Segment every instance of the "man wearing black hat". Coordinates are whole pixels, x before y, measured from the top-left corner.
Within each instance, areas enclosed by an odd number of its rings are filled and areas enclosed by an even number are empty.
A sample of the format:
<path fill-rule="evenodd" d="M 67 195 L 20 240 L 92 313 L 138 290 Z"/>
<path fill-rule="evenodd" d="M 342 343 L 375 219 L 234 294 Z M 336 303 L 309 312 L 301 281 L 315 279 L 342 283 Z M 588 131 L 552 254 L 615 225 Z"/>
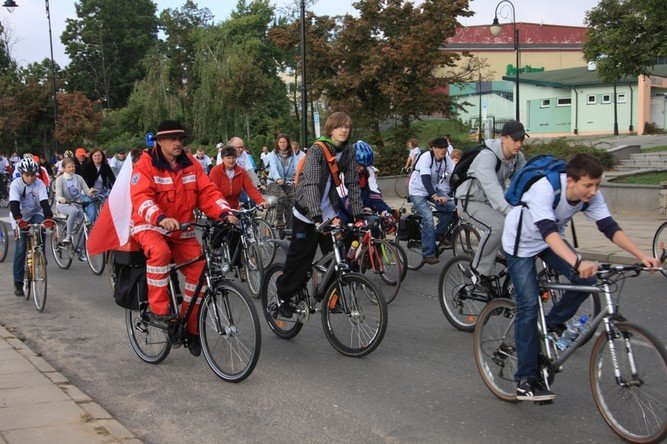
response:
<path fill-rule="evenodd" d="M 521 151 L 526 135 L 524 125 L 514 119 L 504 123 L 500 139 L 485 140 L 485 149 L 481 150 L 470 165 L 467 174 L 474 179 L 461 183 L 456 192 L 461 216 L 476 226 L 481 227 L 483 231 L 472 265 L 477 290 L 486 295 L 491 288 L 491 275 L 496 257 L 501 241 L 505 216 L 513 207 L 505 200 L 504 191 L 506 182 L 514 172 L 525 164 L 525 157 Z"/>
<path fill-rule="evenodd" d="M 165 120 L 158 127 L 155 146 L 142 154 L 134 167 L 130 183 L 130 192 L 133 206 L 131 234 L 140 245 L 147 259 L 147 270 L 148 298 L 150 309 L 149 316 L 156 322 L 167 322 L 176 317 L 171 311 L 167 288 L 169 280 L 169 264 L 172 260 L 176 263 L 183 263 L 200 255 L 201 248 L 193 232 L 180 232 L 180 224 L 194 222 L 193 210 L 199 207 L 210 219 L 219 219 L 226 215 L 230 208 L 215 185 L 210 180 L 197 160 L 184 149 L 185 132 L 179 121 Z M 185 275 L 184 301 L 181 307 L 181 315 L 185 314 L 205 265 L 201 260 L 181 269 Z M 197 305 L 194 315 L 188 320 L 187 329 L 190 334 L 189 341 L 190 351 L 195 355 L 201 354 L 201 346 L 198 337 L 198 301 L 194 301 Z"/>

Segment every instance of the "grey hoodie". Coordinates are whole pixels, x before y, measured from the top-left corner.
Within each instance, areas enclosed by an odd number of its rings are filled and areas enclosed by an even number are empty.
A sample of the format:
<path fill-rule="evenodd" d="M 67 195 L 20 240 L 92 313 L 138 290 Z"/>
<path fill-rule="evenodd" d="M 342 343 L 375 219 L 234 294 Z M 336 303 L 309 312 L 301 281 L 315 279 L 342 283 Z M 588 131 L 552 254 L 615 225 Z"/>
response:
<path fill-rule="evenodd" d="M 465 182 L 459 186 L 456 192 L 456 197 L 465 203 L 466 199 L 486 203 L 497 211 L 506 215 L 513 207 L 504 199 L 505 183 L 517 169 L 521 168 L 526 162 L 524 154 L 520 152 L 513 159 L 505 160 L 502 149 L 502 141 L 498 139 L 485 140 L 486 146 L 492 150 L 482 150 L 473 161 L 468 170 L 468 176 L 475 178 Z M 497 160 L 500 159 L 500 167 L 496 173 Z"/>

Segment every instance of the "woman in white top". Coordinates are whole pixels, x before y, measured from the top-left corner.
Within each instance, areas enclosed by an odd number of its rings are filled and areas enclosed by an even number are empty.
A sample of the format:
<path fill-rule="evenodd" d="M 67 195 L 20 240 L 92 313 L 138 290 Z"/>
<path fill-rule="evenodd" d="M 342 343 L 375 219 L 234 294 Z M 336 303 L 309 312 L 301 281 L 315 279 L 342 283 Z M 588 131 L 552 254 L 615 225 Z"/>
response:
<path fill-rule="evenodd" d="M 67 243 L 71 242 L 71 236 L 75 222 L 83 217 L 83 209 L 79 206 L 67 202 L 79 202 L 84 195 L 95 195 L 95 190 L 88 187 L 83 178 L 75 173 L 75 163 L 73 158 L 65 157 L 62 162 L 62 168 L 63 174 L 57 177 L 55 187 L 55 194 L 57 205 L 57 211 L 67 216 L 66 231 L 65 235 L 62 239 L 62 243 Z"/>

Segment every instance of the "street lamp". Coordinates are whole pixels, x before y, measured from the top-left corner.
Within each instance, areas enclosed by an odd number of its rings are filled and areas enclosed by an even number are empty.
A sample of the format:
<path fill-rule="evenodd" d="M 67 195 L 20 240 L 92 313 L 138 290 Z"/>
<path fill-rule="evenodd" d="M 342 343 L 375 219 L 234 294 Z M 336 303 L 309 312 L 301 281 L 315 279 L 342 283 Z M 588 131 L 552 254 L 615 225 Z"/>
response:
<path fill-rule="evenodd" d="M 306 73 L 306 29 L 305 20 L 306 12 L 305 0 L 301 0 L 300 5 L 300 9 L 301 21 L 300 25 L 301 41 L 301 65 L 302 76 L 301 95 L 301 106 L 302 110 L 301 119 L 301 143 L 303 148 L 307 150 L 307 96 Z"/>
<path fill-rule="evenodd" d="M 58 144 L 56 136 L 57 122 L 57 112 L 56 89 L 56 78 L 55 63 L 53 53 L 52 32 L 50 15 L 49 0 L 45 0 L 45 6 L 48 23 L 51 67 L 52 73 L 52 88 L 53 104 L 54 126 L 53 138 L 56 152 L 58 149 Z M 12 14 L 13 9 L 19 6 L 14 0 L 5 0 L 3 6 Z M 49 158 L 46 152 L 45 152 L 45 157 Z"/>
<path fill-rule="evenodd" d="M 493 36 L 497 36 L 501 31 L 501 26 L 498 20 L 498 9 L 504 2 L 510 5 L 512 13 L 512 22 L 514 34 L 514 48 L 516 56 L 516 67 L 515 81 L 516 85 L 515 110 L 515 118 L 518 122 L 520 120 L 519 107 L 520 103 L 519 98 L 519 79 L 520 63 L 519 40 L 519 30 L 516 26 L 516 18 L 514 5 L 508 0 L 502 0 L 496 5 L 493 22 L 489 29 Z M 507 18 L 506 14 L 503 18 Z"/>

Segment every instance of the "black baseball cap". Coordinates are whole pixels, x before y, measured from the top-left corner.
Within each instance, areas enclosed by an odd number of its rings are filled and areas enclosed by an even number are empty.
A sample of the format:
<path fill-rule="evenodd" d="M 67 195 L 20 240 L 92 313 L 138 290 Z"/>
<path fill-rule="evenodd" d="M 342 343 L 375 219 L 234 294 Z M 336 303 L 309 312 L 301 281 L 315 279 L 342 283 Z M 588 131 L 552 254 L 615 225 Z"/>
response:
<path fill-rule="evenodd" d="M 501 136 L 510 136 L 514 140 L 519 140 L 525 137 L 530 137 L 526 132 L 524 126 L 521 122 L 514 120 L 510 120 L 504 124 L 501 131 Z"/>

